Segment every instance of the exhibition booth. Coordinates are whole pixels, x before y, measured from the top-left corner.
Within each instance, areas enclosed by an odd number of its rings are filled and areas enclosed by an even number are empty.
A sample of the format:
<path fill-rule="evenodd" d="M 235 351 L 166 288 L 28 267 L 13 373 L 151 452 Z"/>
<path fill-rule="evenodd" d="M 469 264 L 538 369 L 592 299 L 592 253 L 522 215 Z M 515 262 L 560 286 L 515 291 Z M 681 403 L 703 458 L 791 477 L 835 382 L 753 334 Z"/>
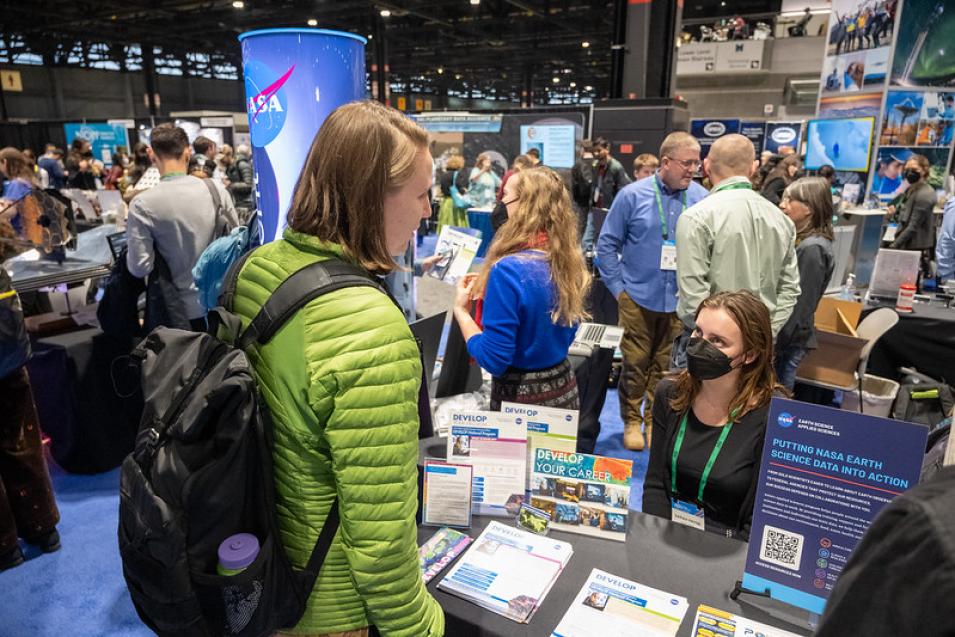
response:
<path fill-rule="evenodd" d="M 781 637 L 813 634 L 841 572 L 872 521 L 896 497 L 918 484 L 936 409 L 904 411 L 896 396 L 906 391 L 904 404 L 938 404 L 955 364 L 955 289 L 921 276 L 918 252 L 886 249 L 886 207 L 905 191 L 899 167 L 915 153 L 929 158 L 929 182 L 938 195 L 937 226 L 953 189 L 950 174 L 955 128 L 955 76 L 938 65 L 935 2 L 905 0 L 881 37 L 850 47 L 841 36 L 840 16 L 855 8 L 856 0 L 833 0 L 816 116 L 805 119 L 691 119 L 681 100 L 633 101 L 480 112 L 422 112 L 408 115 L 430 133 L 438 173 L 451 155 L 489 155 L 494 173 L 502 177 L 514 158 L 533 149 L 570 184 L 582 140 L 606 135 L 625 167 L 640 153 L 656 153 L 666 133 L 683 128 L 699 140 L 704 158 L 717 138 L 736 132 L 752 140 L 757 154 L 799 153 L 808 174 L 830 165 L 835 171 L 835 270 L 815 318 L 821 346 L 799 367 L 796 400 L 772 399 L 748 541 L 711 532 L 691 513 L 673 521 L 643 513 L 631 502 L 642 483 L 631 454 L 600 455 L 595 443 L 619 338 L 616 301 L 596 274 L 589 300 L 591 321 L 581 326 L 570 352 L 580 393 L 579 411 L 504 403 L 501 412 L 451 407 L 434 412 L 436 402 L 475 392 L 484 382 L 450 313 L 426 317 L 410 325 L 422 351 L 435 435 L 420 440 L 417 539 L 425 583 L 444 611 L 448 635 L 554 635 L 619 634 L 704 637 L 752 634 Z M 39 246 L 4 263 L 18 292 L 47 294 L 55 311 L 27 317 L 35 351 L 28 367 L 39 417 L 53 459 L 68 472 L 95 473 L 115 469 L 134 448 L 143 403 L 130 343 L 104 332 L 97 321 L 98 290 L 122 257 L 128 204 L 113 191 L 61 191 L 75 229 L 70 244 Z M 196 112 L 170 117 L 194 138 L 203 134 L 220 144 L 250 142 L 255 173 L 255 201 L 265 242 L 278 238 L 311 142 L 325 118 L 338 106 L 365 97 L 365 37 L 317 29 L 270 29 L 241 35 L 248 128 L 230 114 Z M 450 292 L 463 275 L 478 268 L 495 236 L 489 206 L 467 208 L 468 228 L 445 227 L 432 245 L 445 258 L 429 275 Z M 148 140 L 153 121 L 58 122 L 65 140 L 87 139 L 107 167 L 118 148 Z"/>

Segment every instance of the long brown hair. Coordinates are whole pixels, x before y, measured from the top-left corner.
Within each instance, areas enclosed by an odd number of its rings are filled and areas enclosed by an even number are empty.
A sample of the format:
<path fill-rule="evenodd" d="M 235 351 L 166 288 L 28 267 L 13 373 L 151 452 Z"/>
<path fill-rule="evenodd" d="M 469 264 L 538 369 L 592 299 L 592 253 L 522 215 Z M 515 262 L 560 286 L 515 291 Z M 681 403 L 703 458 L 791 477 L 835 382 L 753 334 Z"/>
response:
<path fill-rule="evenodd" d="M 810 209 L 811 213 L 808 225 L 802 229 L 797 228 L 796 244 L 813 235 L 820 235 L 831 241 L 834 237 L 832 226 L 832 219 L 834 212 L 832 200 L 831 185 L 828 179 L 821 177 L 804 177 L 793 182 L 785 189 L 783 197 L 802 203 Z"/>
<path fill-rule="evenodd" d="M 359 101 L 340 106 L 326 118 L 314 140 L 295 188 L 287 219 L 291 229 L 342 245 L 346 254 L 371 272 L 389 273 L 397 267 L 387 247 L 384 232 L 384 198 L 387 191 L 404 185 L 412 174 L 417 153 L 428 148 L 428 135 L 425 130 L 395 110 L 372 101 Z"/>
<path fill-rule="evenodd" d="M 705 299 L 698 308 L 694 318 L 698 317 L 702 309 L 722 309 L 727 312 L 740 329 L 743 338 L 744 354 L 751 353 L 756 357 L 750 362 L 742 365 L 736 394 L 729 406 L 729 413 L 737 413 L 737 419 L 752 410 L 761 407 L 769 402 L 775 392 L 785 392 L 782 386 L 778 384 L 773 365 L 773 334 L 769 310 L 760 299 L 747 290 L 735 292 L 719 292 Z M 668 403 L 675 412 L 682 413 L 691 407 L 701 387 L 701 381 L 691 376 L 687 370 L 683 370 L 675 375 L 676 390 Z"/>
<path fill-rule="evenodd" d="M 795 165 L 797 169 L 802 165 L 798 155 L 792 154 L 785 157 L 778 162 L 774 168 L 770 171 L 762 182 L 763 186 L 778 178 L 782 178 L 787 186 L 795 180 L 789 175 L 788 168 Z"/>
<path fill-rule="evenodd" d="M 521 252 L 537 242 L 546 233 L 546 240 L 538 247 L 545 251 L 552 279 L 557 291 L 557 302 L 550 315 L 555 323 L 571 326 L 587 318 L 584 302 L 591 282 L 579 244 L 576 221 L 567 188 L 559 175 L 545 166 L 520 170 L 509 179 L 514 180 L 517 210 L 497 232 L 490 247 L 482 269 L 472 290 L 476 297 L 483 296 L 492 267 L 504 257 Z"/>
<path fill-rule="evenodd" d="M 5 171 L 9 179 L 23 179 L 33 183 L 35 182 L 35 175 L 33 170 L 21 151 L 13 147 L 7 147 L 0 150 L 0 160 L 4 161 L 6 165 Z"/>

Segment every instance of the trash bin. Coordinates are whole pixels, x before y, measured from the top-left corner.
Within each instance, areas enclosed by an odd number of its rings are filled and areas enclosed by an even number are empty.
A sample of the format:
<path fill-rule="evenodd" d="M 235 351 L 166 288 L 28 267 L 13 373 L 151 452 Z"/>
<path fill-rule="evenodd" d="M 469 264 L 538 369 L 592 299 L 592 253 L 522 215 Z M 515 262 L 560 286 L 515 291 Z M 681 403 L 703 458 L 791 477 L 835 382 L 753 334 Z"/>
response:
<path fill-rule="evenodd" d="M 899 383 L 892 380 L 872 375 L 865 374 L 862 386 L 863 408 L 863 414 L 889 418 L 891 409 L 900 387 Z M 843 393 L 842 409 L 859 413 L 859 393 L 857 389 L 853 391 L 847 391 Z"/>

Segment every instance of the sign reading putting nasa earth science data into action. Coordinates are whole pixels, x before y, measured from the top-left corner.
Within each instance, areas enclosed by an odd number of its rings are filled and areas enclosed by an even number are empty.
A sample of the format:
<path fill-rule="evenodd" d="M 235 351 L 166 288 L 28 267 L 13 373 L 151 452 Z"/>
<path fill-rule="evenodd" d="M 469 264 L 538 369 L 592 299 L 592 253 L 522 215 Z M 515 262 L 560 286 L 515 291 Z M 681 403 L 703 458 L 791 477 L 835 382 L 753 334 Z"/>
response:
<path fill-rule="evenodd" d="M 712 144 L 720 137 L 727 134 L 735 133 L 739 133 L 741 123 L 739 119 L 723 119 L 719 120 L 697 119 L 691 120 L 691 135 L 697 139 L 701 146 L 701 159 L 706 157 Z"/>
<path fill-rule="evenodd" d="M 771 597 L 820 615 L 838 577 L 872 520 L 892 499 L 918 483 L 928 433 L 926 426 L 865 415 L 774 397 L 769 414 L 743 584 L 746 589 L 760 592 L 767 591 Z"/>
<path fill-rule="evenodd" d="M 247 113 L 249 120 L 258 207 L 262 214 L 263 229 L 267 242 L 281 235 L 294 188 L 313 140 L 325 118 L 337 107 L 365 97 L 365 38 L 349 33 L 314 29 L 270 29 L 245 33 L 239 36 L 242 48 Z"/>

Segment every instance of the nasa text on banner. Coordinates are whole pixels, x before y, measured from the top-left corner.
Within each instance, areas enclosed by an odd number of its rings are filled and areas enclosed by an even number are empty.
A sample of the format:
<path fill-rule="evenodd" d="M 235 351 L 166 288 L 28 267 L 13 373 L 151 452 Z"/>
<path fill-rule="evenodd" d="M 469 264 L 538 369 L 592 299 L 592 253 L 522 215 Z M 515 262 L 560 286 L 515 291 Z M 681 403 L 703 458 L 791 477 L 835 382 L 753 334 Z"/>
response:
<path fill-rule="evenodd" d="M 749 591 L 768 591 L 773 598 L 820 615 L 836 581 L 854 549 L 875 516 L 897 495 L 917 484 L 928 433 L 925 426 L 782 399 L 774 397 L 769 414 L 743 584 Z"/>
<path fill-rule="evenodd" d="M 92 147 L 93 157 L 102 162 L 108 167 L 112 165 L 112 156 L 120 146 L 129 149 L 126 126 L 121 123 L 65 123 L 64 128 L 65 136 L 68 144 L 78 138 L 89 141 Z"/>
<path fill-rule="evenodd" d="M 243 70 L 255 175 L 257 205 L 261 212 L 266 241 L 281 235 L 295 186 L 313 140 L 325 118 L 338 106 L 363 98 L 365 94 L 364 38 L 349 33 L 312 29 L 271 29 L 246 33 L 240 35 L 243 57 Z"/>

